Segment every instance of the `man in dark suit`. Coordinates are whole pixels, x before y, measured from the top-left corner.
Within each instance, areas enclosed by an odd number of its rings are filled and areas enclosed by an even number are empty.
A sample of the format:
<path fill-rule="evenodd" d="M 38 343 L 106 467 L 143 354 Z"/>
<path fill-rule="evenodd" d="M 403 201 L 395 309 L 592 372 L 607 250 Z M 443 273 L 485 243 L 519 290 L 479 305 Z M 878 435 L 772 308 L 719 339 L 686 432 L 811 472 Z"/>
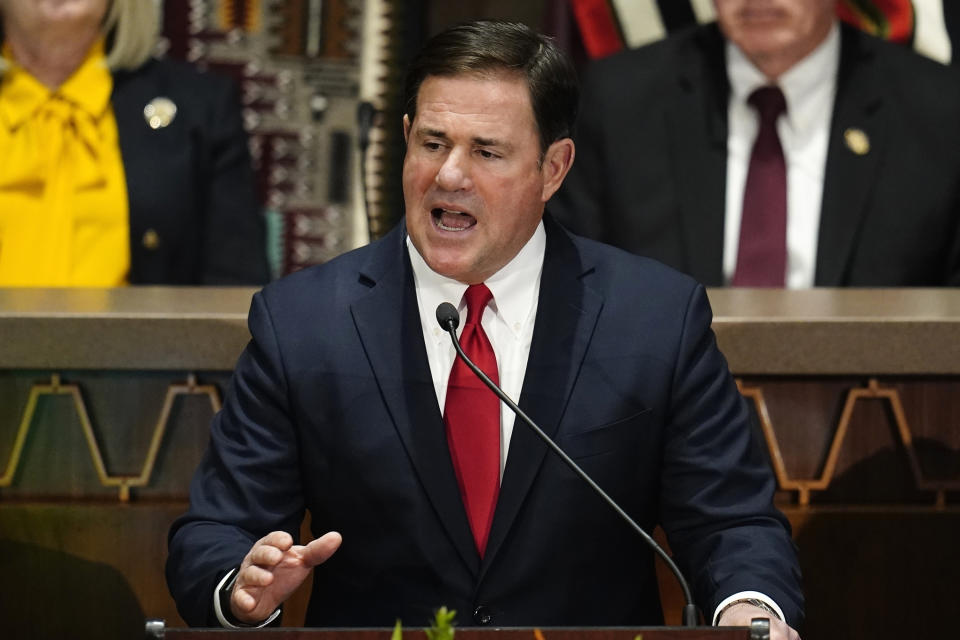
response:
<path fill-rule="evenodd" d="M 735 283 L 743 233 L 755 227 L 745 224 L 748 167 L 759 118 L 747 102 L 758 85 L 778 86 L 786 97 L 786 112 L 776 121 L 786 165 L 786 238 L 786 270 L 781 279 L 786 287 L 833 286 L 935 286 L 960 284 L 960 100 L 960 80 L 956 72 L 905 49 L 836 23 L 833 0 L 716 0 L 718 23 L 693 29 L 659 43 L 599 61 L 586 75 L 583 106 L 576 136 L 578 161 L 550 209 L 570 229 L 666 263 L 711 286 Z"/>
<path fill-rule="evenodd" d="M 702 285 L 659 264 L 569 234 L 543 212 L 574 160 L 571 129 L 578 99 L 575 71 L 553 43 L 521 25 L 481 21 L 452 28 L 429 41 L 408 73 L 403 181 L 407 214 L 402 224 L 377 243 L 275 282 L 254 297 L 249 322 L 253 338 L 238 363 L 224 409 L 214 420 L 210 448 L 191 486 L 191 508 L 171 529 L 167 579 L 184 620 L 193 625 L 261 624 L 276 618 L 279 606 L 313 570 L 309 626 L 421 625 L 441 604 L 459 611 L 461 624 L 510 626 L 638 625 L 662 622 L 652 553 L 616 515 L 484 388 L 471 384 L 434 317 L 438 302 L 448 301 L 468 312 L 461 340 L 537 423 L 646 529 L 661 524 L 708 620 L 745 625 L 755 615 L 774 618 L 774 639 L 795 638 L 803 609 L 796 556 L 783 516 L 772 505 L 774 479 L 751 437 L 745 407 L 710 331 L 711 315 Z M 317 539 L 304 546 L 293 544 L 306 508 Z"/>

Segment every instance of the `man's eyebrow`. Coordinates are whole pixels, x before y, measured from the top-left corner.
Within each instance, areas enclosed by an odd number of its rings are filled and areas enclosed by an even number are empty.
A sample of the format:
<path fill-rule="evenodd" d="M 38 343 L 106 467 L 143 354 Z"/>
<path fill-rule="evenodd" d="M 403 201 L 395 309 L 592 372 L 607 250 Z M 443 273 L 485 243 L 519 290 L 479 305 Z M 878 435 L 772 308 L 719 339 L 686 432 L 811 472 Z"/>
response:
<path fill-rule="evenodd" d="M 513 147 L 508 142 L 503 140 L 476 136 L 471 139 L 473 145 L 487 147 L 497 147 L 507 149 Z M 423 138 L 437 138 L 449 140 L 449 138 L 445 131 L 428 127 L 421 127 L 416 130 L 416 136 Z"/>
<path fill-rule="evenodd" d="M 472 140 L 474 144 L 479 146 L 492 147 L 505 147 L 510 146 L 505 142 L 497 139 L 489 138 L 474 137 Z"/>
<path fill-rule="evenodd" d="M 417 129 L 417 135 L 420 137 L 434 137 L 447 139 L 447 134 L 442 130 L 423 127 Z"/>

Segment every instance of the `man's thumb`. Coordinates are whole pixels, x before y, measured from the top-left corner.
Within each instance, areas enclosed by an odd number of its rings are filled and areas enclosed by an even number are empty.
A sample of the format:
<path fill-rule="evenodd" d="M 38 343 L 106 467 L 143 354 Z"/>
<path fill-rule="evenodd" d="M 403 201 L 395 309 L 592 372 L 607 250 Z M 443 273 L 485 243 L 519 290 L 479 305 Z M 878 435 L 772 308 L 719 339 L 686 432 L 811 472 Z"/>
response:
<path fill-rule="evenodd" d="M 342 541 L 342 537 L 338 532 L 332 531 L 312 541 L 303 548 L 303 556 L 304 562 L 310 566 L 315 566 L 324 562 L 332 556 L 334 552 L 338 549 Z"/>

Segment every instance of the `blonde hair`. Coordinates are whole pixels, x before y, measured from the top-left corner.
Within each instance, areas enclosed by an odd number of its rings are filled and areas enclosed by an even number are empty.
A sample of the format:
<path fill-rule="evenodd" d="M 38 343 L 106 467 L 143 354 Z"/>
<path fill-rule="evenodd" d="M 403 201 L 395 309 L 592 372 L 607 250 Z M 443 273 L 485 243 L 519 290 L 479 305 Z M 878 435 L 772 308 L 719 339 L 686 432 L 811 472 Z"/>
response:
<path fill-rule="evenodd" d="M 104 21 L 103 31 L 108 37 L 107 65 L 112 70 L 130 70 L 138 68 L 154 53 L 159 32 L 159 8 L 154 0 L 112 0 Z"/>
<path fill-rule="evenodd" d="M 154 52 L 159 34 L 159 4 L 154 0 L 111 0 L 105 16 L 101 31 L 107 38 L 107 64 L 111 71 L 136 69 L 149 59 Z M 0 56 L 0 75 L 4 72 L 9 64 L 7 60 Z M 0 44 L 3 40 L 2 22 L 0 23 Z"/>

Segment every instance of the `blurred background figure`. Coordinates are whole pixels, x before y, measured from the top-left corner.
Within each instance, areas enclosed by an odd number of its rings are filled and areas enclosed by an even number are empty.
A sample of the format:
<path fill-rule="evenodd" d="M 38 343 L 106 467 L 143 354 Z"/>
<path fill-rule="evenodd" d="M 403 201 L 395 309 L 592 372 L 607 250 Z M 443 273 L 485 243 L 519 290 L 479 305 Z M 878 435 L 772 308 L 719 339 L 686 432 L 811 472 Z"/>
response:
<path fill-rule="evenodd" d="M 714 0 L 717 23 L 686 30 L 654 44 L 604 58 L 588 70 L 577 136 L 577 161 L 549 209 L 575 231 L 660 260 L 690 274 L 707 285 L 764 286 L 799 288 L 814 286 L 935 286 L 960 284 L 960 75 L 953 69 L 838 22 L 835 0 Z"/>
<path fill-rule="evenodd" d="M 0 240 L 0 286 L 116 286 L 126 284 L 259 284 L 268 280 L 263 218 L 255 194 L 250 158 L 236 91 L 229 79 L 197 71 L 186 64 L 152 58 L 158 31 L 157 3 L 145 0 L 0 0 Z"/>

